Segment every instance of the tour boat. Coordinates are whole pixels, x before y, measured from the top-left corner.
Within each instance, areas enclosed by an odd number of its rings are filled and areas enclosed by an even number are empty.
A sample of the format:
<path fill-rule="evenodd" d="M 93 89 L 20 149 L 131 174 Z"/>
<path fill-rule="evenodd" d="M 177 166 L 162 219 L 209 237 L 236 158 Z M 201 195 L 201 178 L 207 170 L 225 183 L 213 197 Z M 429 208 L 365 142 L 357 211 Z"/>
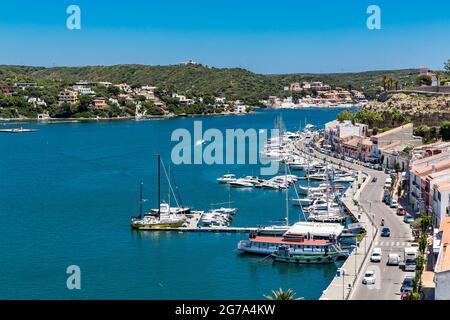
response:
<path fill-rule="evenodd" d="M 297 249 L 293 249 L 292 246 L 284 245 L 280 245 L 276 251 L 270 255 L 275 262 L 279 262 L 301 264 L 322 264 L 333 263 L 339 258 L 345 255 L 340 249 L 335 248 L 335 245 L 328 243 L 324 240 L 314 240 L 315 244 L 310 245 L 316 247 L 315 251 L 311 252 L 306 251 Z"/>
<path fill-rule="evenodd" d="M 309 256 L 313 257 L 317 255 L 322 255 L 332 252 L 339 252 L 342 256 L 344 253 L 336 242 L 327 240 L 319 240 L 300 238 L 270 237 L 272 236 L 256 236 L 258 235 L 249 237 L 249 240 L 241 240 L 238 245 L 238 250 L 242 252 L 256 254 L 271 255 L 275 253 L 281 246 L 285 246 L 289 248 L 291 254 Z"/>

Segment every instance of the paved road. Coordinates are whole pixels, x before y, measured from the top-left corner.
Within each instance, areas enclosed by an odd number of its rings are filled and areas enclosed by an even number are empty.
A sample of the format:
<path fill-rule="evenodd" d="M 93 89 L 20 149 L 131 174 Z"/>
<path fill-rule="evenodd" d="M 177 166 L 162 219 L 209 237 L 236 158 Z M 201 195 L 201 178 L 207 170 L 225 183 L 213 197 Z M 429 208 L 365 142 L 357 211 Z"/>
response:
<path fill-rule="evenodd" d="M 381 263 L 374 264 L 367 260 L 352 292 L 349 299 L 358 300 L 396 300 L 400 299 L 400 289 L 404 276 L 414 274 L 410 272 L 404 272 L 400 267 L 390 266 L 386 265 L 388 253 L 399 253 L 403 260 L 403 255 L 404 247 L 408 246 L 412 238 L 410 226 L 404 223 L 401 217 L 397 216 L 394 209 L 392 209 L 382 202 L 384 183 L 388 175 L 381 171 L 372 170 L 365 167 L 333 158 L 314 151 L 315 155 L 326 160 L 340 163 L 355 170 L 360 170 L 369 174 L 371 179 L 376 176 L 377 181 L 372 183 L 372 179 L 361 192 L 360 201 L 361 205 L 373 218 L 381 232 L 381 219 L 385 220 L 384 225 L 390 228 L 391 233 L 390 237 L 384 238 L 380 237 L 380 232 L 375 240 L 374 247 L 378 247 L 382 249 L 383 258 Z M 377 284 L 368 286 L 362 284 L 362 279 L 366 270 L 375 270 L 377 278 Z"/>

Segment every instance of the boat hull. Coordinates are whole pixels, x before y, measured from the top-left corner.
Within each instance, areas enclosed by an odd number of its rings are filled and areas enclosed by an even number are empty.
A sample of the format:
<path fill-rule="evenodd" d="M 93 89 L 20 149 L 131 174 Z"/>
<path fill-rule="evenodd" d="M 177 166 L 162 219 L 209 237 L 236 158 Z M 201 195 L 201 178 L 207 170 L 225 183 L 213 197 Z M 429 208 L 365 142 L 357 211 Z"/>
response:
<path fill-rule="evenodd" d="M 333 263 L 337 260 L 339 256 L 338 254 L 320 255 L 302 255 L 290 254 L 286 256 L 275 253 L 271 255 L 275 262 L 289 263 L 300 264 L 329 264 Z"/>

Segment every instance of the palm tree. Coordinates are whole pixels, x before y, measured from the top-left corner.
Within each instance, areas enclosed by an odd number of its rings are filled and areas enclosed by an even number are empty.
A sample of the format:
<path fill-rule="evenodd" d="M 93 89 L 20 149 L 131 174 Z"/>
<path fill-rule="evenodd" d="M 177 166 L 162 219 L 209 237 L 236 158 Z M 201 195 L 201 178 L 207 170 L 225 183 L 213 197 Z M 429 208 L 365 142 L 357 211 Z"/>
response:
<path fill-rule="evenodd" d="M 437 81 L 437 92 L 439 92 L 440 81 L 443 77 L 443 74 L 441 72 L 437 71 L 434 73 Z"/>
<path fill-rule="evenodd" d="M 284 290 L 280 288 L 280 289 L 272 291 L 273 296 L 266 296 L 264 297 L 268 300 L 304 300 L 304 298 L 303 297 L 299 298 L 294 298 L 295 294 L 295 292 L 291 289 L 286 290 L 288 291 L 282 291 Z"/>

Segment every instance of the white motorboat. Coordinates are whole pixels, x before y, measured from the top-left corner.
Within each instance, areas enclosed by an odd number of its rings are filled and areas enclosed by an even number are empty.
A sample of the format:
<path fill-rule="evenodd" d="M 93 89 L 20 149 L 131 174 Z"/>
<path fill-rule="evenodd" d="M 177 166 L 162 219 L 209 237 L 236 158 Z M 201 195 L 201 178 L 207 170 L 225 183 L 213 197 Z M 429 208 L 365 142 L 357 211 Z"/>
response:
<path fill-rule="evenodd" d="M 226 174 L 221 177 L 217 178 L 217 180 L 220 184 L 224 184 L 229 183 L 236 180 L 236 178 L 234 174 Z"/>
<path fill-rule="evenodd" d="M 314 201 L 315 200 L 307 197 L 305 198 L 296 198 L 292 199 L 292 201 L 294 206 L 309 207 Z"/>
<path fill-rule="evenodd" d="M 240 178 L 229 182 L 229 185 L 233 187 L 246 188 L 254 187 L 254 183 L 248 180 L 249 179 L 242 178 Z"/>

